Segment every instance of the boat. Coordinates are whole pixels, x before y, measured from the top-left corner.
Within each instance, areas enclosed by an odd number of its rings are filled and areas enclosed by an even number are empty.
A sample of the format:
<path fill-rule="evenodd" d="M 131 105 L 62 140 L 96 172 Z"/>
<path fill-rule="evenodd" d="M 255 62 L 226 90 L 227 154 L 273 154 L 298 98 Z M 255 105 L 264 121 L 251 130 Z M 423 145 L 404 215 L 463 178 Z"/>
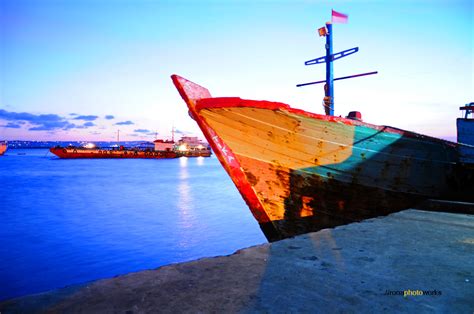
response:
<path fill-rule="evenodd" d="M 319 35 L 326 38 L 326 56 L 306 61 L 304 65 L 326 64 L 326 80 L 295 85 L 299 87 L 325 82 L 323 104 L 325 114 L 313 113 L 293 108 L 286 104 L 278 102 L 242 99 L 238 97 L 212 97 L 207 89 L 178 75 L 172 75 L 172 81 L 189 109 L 190 116 L 196 121 L 217 157 L 239 191 L 269 241 L 275 241 L 293 236 L 383 215 L 410 208 L 429 199 L 451 200 L 469 202 L 474 201 L 474 119 L 467 116 L 474 111 L 474 103 L 461 108 L 466 111 L 465 117 L 458 120 L 458 143 L 432 137 L 393 127 L 375 125 L 363 121 L 360 112 L 352 111 L 346 117 L 334 116 L 334 81 L 376 74 L 376 71 L 337 78 L 333 78 L 333 61 L 359 51 L 357 46 L 334 54 L 332 50 L 332 23 L 328 22 L 318 30 Z M 336 12 L 339 20 L 341 16 L 346 16 Z"/>
<path fill-rule="evenodd" d="M 58 146 L 50 148 L 50 152 L 59 157 L 65 159 L 92 158 L 108 159 L 113 158 L 138 158 L 153 159 L 176 158 L 180 156 L 175 151 L 157 151 L 150 149 L 141 150 L 137 149 L 127 149 L 122 146 L 117 149 L 103 149 L 97 148 L 75 147 L 65 147 Z"/>
<path fill-rule="evenodd" d="M 8 144 L 7 146 L 7 142 L 0 142 L 0 156 L 4 155 L 4 154 L 7 150 Z"/>
<path fill-rule="evenodd" d="M 433 198 L 451 200 L 474 201 L 474 170 L 459 161 L 459 147 L 472 147 L 387 126 L 378 126 L 354 119 L 310 113 L 278 102 L 247 100 L 236 97 L 223 97 L 213 98 L 207 89 L 177 75 L 173 75 L 172 80 L 188 107 L 191 115 L 198 124 L 219 160 L 235 184 L 269 241 L 274 241 L 300 234 L 387 214 L 409 208 L 427 199 Z"/>
<path fill-rule="evenodd" d="M 157 159 L 187 157 L 211 157 L 211 151 L 206 143 L 204 143 L 196 137 L 183 136 L 179 141 L 158 139 L 153 142 L 154 146 L 145 148 L 137 148 L 131 149 L 120 146 L 105 149 L 97 148 L 94 144 L 90 143 L 83 147 L 78 147 L 68 146 L 66 147 L 58 146 L 50 148 L 50 152 L 59 157 L 67 159 L 88 158 L 109 158 L 136 158 Z"/>

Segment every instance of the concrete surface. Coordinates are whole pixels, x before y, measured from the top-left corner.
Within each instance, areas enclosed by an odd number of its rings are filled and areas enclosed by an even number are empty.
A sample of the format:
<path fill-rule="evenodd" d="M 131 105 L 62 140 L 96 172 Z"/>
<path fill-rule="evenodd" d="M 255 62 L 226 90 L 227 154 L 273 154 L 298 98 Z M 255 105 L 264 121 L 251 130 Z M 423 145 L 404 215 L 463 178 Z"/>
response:
<path fill-rule="evenodd" d="M 106 313 L 257 312 L 346 313 L 413 312 L 474 313 L 474 216 L 470 215 L 409 210 L 384 217 L 324 230 L 269 244 L 261 245 L 238 251 L 234 255 L 203 259 L 191 262 L 166 266 L 155 270 L 144 271 L 41 294 L 23 297 L 0 303 L 0 313 L 27 313 L 38 312 L 61 313 Z M 432 295 L 420 295 L 422 290 L 429 291 Z"/>

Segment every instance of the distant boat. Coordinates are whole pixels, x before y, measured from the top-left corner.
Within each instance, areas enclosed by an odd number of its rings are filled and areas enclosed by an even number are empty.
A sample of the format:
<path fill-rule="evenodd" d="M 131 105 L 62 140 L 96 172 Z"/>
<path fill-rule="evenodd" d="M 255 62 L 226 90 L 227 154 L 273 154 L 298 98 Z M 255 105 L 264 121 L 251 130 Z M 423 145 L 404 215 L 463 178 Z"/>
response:
<path fill-rule="evenodd" d="M 4 154 L 7 150 L 8 144 L 7 146 L 7 142 L 0 142 L 0 156 Z"/>
<path fill-rule="evenodd" d="M 360 121 L 358 114 L 353 114 L 352 119 L 312 113 L 292 108 L 285 104 L 276 102 L 248 100 L 235 97 L 225 97 L 213 98 L 208 90 L 177 75 L 173 75 L 172 80 L 188 107 L 191 115 L 198 124 L 224 168 L 232 179 L 269 241 L 277 240 L 308 232 L 390 213 L 411 207 L 421 201 L 431 198 L 468 201 L 474 201 L 474 159 L 469 163 L 460 162 L 458 148 L 474 146 L 463 145 L 387 126 L 378 126 Z"/>
<path fill-rule="evenodd" d="M 177 153 L 173 151 L 156 151 L 149 149 L 144 150 L 132 149 L 128 149 L 121 147 L 117 149 L 107 149 L 78 147 L 62 147 L 58 146 L 56 147 L 50 148 L 50 152 L 61 158 L 67 159 L 90 158 L 98 159 L 125 158 L 160 159 L 166 159 L 179 157 Z"/>
<path fill-rule="evenodd" d="M 92 143 L 88 144 L 84 147 L 73 147 L 69 146 L 65 147 L 58 146 L 50 148 L 50 152 L 61 158 L 69 159 L 86 158 L 102 159 L 119 158 L 131 158 L 160 159 L 165 159 L 181 157 L 211 157 L 211 151 L 206 143 L 205 145 L 195 137 L 181 137 L 183 138 L 176 143 L 172 140 L 166 140 L 158 139 L 153 142 L 154 147 L 142 148 L 134 148 L 130 149 L 122 146 L 118 146 L 111 149 L 103 149 L 95 147 Z"/>

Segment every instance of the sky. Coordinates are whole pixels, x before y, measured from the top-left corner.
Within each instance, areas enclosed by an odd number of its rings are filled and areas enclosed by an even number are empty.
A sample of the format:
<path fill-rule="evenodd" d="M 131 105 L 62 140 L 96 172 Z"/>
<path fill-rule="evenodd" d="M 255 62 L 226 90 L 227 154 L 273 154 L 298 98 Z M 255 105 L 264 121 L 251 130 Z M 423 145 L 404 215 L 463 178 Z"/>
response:
<path fill-rule="evenodd" d="M 172 83 L 170 75 L 177 74 L 208 88 L 213 96 L 230 96 L 248 99 L 279 101 L 304 110 L 322 114 L 323 84 L 297 88 L 296 84 L 325 79 L 324 64 L 305 66 L 304 62 L 324 55 L 325 38 L 317 36 L 317 30 L 331 19 L 331 9 L 347 14 L 349 18 L 348 24 L 333 24 L 334 53 L 358 46 L 360 51 L 334 62 L 334 77 L 374 71 L 380 74 L 334 82 L 335 115 L 345 116 L 351 110 L 361 111 L 364 122 L 392 126 L 432 136 L 456 140 L 456 118 L 460 117 L 459 107 L 474 100 L 474 0 L 405 0 L 391 1 L 373 0 L 331 1 L 291 0 L 171 1 L 117 0 L 28 0 L 0 0 L 0 140 L 76 140 L 99 141 L 115 140 L 118 129 L 122 140 L 151 140 L 170 137 L 173 125 L 178 135 L 202 135 Z"/>

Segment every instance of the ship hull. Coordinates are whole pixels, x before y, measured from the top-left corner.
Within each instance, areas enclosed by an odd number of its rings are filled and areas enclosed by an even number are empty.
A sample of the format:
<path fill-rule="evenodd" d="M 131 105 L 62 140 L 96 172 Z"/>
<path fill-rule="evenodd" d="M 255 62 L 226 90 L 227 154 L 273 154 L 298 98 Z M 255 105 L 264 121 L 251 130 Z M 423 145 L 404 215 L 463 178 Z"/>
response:
<path fill-rule="evenodd" d="M 0 156 L 4 154 L 6 152 L 7 148 L 7 144 L 4 143 L 0 143 Z"/>
<path fill-rule="evenodd" d="M 178 156 L 175 152 L 169 151 L 153 151 L 148 152 L 144 151 L 124 150 L 108 150 L 92 149 L 70 148 L 55 147 L 50 149 L 50 152 L 61 158 L 66 159 L 94 158 L 95 159 L 119 159 L 123 158 L 140 159 L 156 159 L 173 158 L 177 158 Z"/>
<path fill-rule="evenodd" d="M 472 171 L 459 167 L 457 147 L 454 143 L 390 127 L 373 125 L 349 119 L 315 114 L 292 108 L 282 103 L 247 100 L 236 98 L 212 98 L 207 90 L 178 76 L 172 76 L 174 83 L 217 156 L 239 190 L 269 241 L 277 240 L 312 231 L 386 214 L 408 208 L 428 198 L 453 199 L 471 201 L 474 196 L 474 176 Z"/>

